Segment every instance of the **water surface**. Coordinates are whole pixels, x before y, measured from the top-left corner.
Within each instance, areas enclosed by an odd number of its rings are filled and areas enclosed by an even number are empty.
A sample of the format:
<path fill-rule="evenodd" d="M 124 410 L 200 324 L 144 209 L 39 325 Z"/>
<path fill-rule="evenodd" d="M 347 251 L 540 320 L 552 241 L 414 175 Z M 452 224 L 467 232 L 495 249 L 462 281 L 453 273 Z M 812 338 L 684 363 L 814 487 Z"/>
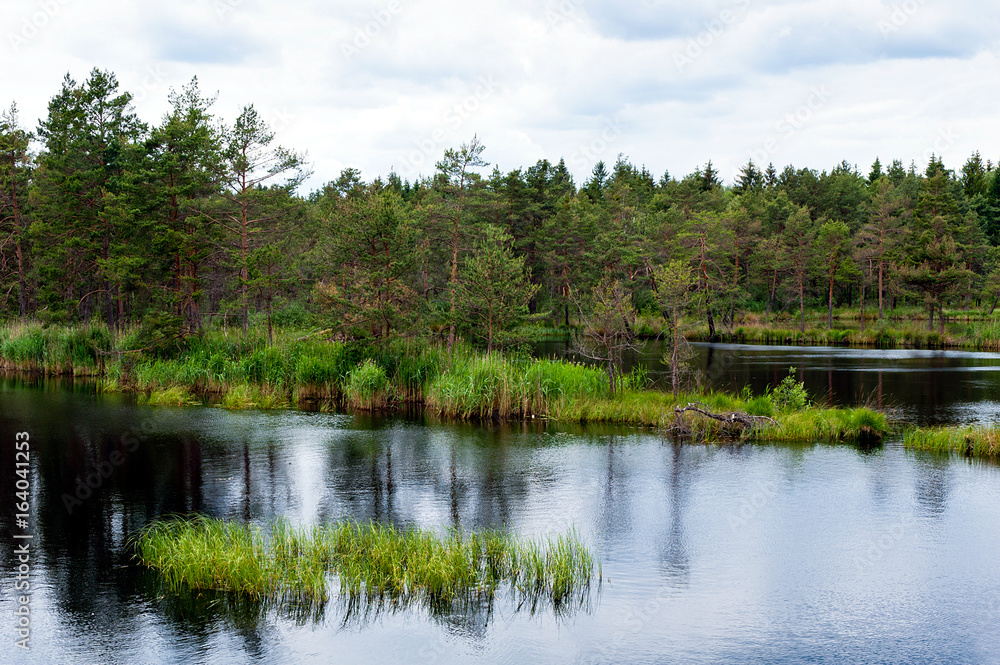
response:
<path fill-rule="evenodd" d="M 693 343 L 692 368 L 699 373 L 708 388 L 738 392 L 746 387 L 759 394 L 776 385 L 794 368 L 796 379 L 802 381 L 813 401 L 850 406 L 864 404 L 883 410 L 891 410 L 896 418 L 919 425 L 982 424 L 1000 422 L 1000 353 L 949 350 L 896 350 L 829 347 L 778 346 Z M 642 366 L 656 386 L 665 387 L 669 384 L 669 368 L 661 362 L 665 351 L 661 342 L 644 342 L 629 366 Z M 569 342 L 544 342 L 537 349 L 538 354 L 574 357 Z"/>
<path fill-rule="evenodd" d="M 0 661 L 15 663 L 410 663 L 1000 663 L 1000 572 L 995 559 L 1000 547 L 1000 472 L 992 465 L 906 452 L 894 445 L 869 453 L 847 446 L 677 446 L 652 434 L 603 429 L 445 425 L 407 419 L 296 412 L 230 412 L 216 408 L 136 407 L 122 396 L 99 396 L 54 385 L 31 389 L 6 384 L 0 395 L 0 457 L 12 460 L 14 431 L 32 434 L 34 559 L 33 648 L 29 655 L 13 649 L 11 511 L 1 514 Z M 365 518 L 435 529 L 497 527 L 531 538 L 576 528 L 602 559 L 604 582 L 589 606 L 559 617 L 547 610 L 532 615 L 500 600 L 492 611 L 435 615 L 420 607 L 356 620 L 333 600 L 319 621 L 252 605 L 234 608 L 205 598 L 176 598 L 130 560 L 129 535 L 160 515 L 193 511 L 256 523 L 281 515 L 298 523 Z M 76 482 L 122 446 L 123 432 L 138 443 L 100 488 L 69 513 L 62 496 L 75 491 Z M 12 475 L 0 476 L 0 497 L 14 495 Z"/>

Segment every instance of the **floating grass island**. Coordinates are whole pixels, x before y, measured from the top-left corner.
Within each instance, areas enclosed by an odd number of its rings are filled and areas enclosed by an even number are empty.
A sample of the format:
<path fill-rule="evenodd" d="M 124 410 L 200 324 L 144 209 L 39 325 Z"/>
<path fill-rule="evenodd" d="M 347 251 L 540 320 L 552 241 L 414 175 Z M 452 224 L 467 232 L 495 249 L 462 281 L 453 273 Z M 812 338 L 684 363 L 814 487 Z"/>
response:
<path fill-rule="evenodd" d="M 137 557 L 144 565 L 160 573 L 168 589 L 178 592 L 193 590 L 230 592 L 258 599 L 316 605 L 330 598 L 330 579 L 339 580 L 339 594 L 351 602 L 373 601 L 399 607 L 421 602 L 431 608 L 475 601 L 490 601 L 504 590 L 521 606 L 536 610 L 547 606 L 558 611 L 584 603 L 593 582 L 601 580 L 600 565 L 574 532 L 540 542 L 522 539 L 497 531 L 453 532 L 443 536 L 422 529 L 403 529 L 375 523 L 360 524 L 345 522 L 296 529 L 283 520 L 272 521 L 264 528 L 199 516 L 153 522 L 137 536 Z"/>
<path fill-rule="evenodd" d="M 903 445 L 908 449 L 936 452 L 957 453 L 972 457 L 1000 459 L 1000 425 L 988 426 L 939 427 L 915 429 L 904 433 Z"/>

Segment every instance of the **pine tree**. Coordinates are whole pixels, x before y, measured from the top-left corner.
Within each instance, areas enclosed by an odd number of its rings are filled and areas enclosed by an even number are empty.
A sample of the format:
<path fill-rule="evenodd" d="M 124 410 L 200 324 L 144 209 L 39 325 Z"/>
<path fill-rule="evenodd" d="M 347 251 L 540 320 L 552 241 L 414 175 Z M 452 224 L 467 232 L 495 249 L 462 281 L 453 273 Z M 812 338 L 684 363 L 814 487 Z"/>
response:
<path fill-rule="evenodd" d="M 876 157 L 869 174 L 867 180 L 868 185 L 871 186 L 875 184 L 878 180 L 884 176 L 881 163 L 878 157 Z"/>
<path fill-rule="evenodd" d="M 44 144 L 36 180 L 37 219 L 32 232 L 39 240 L 37 259 L 40 285 L 39 298 L 48 309 L 47 316 L 60 321 L 86 320 L 102 310 L 108 327 L 116 330 L 125 324 L 128 282 L 135 280 L 133 253 L 144 241 L 131 236 L 133 218 L 129 198 L 120 196 L 127 186 L 136 152 L 131 149 L 147 131 L 134 114 L 129 93 L 120 93 L 115 75 L 95 69 L 82 86 L 66 75 L 60 93 L 50 101 L 48 117 L 39 124 L 38 135 Z"/>
<path fill-rule="evenodd" d="M 805 333 L 805 298 L 814 259 L 814 240 L 816 236 L 813 222 L 807 207 L 794 207 L 789 214 L 780 237 L 782 258 L 781 263 L 787 267 L 789 275 L 788 288 L 798 298 L 800 314 L 800 330 Z"/>
<path fill-rule="evenodd" d="M 764 186 L 764 176 L 751 160 L 741 168 L 735 184 L 733 188 L 734 193 L 739 194 L 744 194 L 750 192 L 757 192 L 762 190 Z"/>
<path fill-rule="evenodd" d="M 528 314 L 528 303 L 540 287 L 531 283 L 527 275 L 524 256 L 515 256 L 512 247 L 513 238 L 500 227 L 489 224 L 484 227 L 484 236 L 478 243 L 464 266 L 464 279 L 459 282 L 458 295 L 459 309 L 473 334 L 485 339 L 488 354 L 497 345 L 505 345 L 509 340 L 507 333 Z"/>
<path fill-rule="evenodd" d="M 447 149 L 441 161 L 437 163 L 437 173 L 435 184 L 441 203 L 440 213 L 450 224 L 450 233 L 447 243 L 450 253 L 450 269 L 448 281 L 449 299 L 449 324 L 448 347 L 449 353 L 454 345 L 457 320 L 457 298 L 460 252 L 471 222 L 469 218 L 470 208 L 475 209 L 475 200 L 470 207 L 468 199 L 482 193 L 481 179 L 474 169 L 486 167 L 490 164 L 481 157 L 485 147 L 475 135 L 468 144 L 462 144 L 459 149 Z"/>
<path fill-rule="evenodd" d="M 222 200 L 215 205 L 210 204 L 199 211 L 228 234 L 231 242 L 230 250 L 238 276 L 238 301 L 244 335 L 248 333 L 251 257 L 254 251 L 272 240 L 278 222 L 288 215 L 295 201 L 290 196 L 308 175 L 304 156 L 279 146 L 272 146 L 274 134 L 252 105 L 244 107 L 233 125 L 225 130 L 221 166 L 217 175 L 217 184 L 222 192 Z"/>
<path fill-rule="evenodd" d="M 202 97 L 195 77 L 181 92 L 171 91 L 169 95 L 171 111 L 152 132 L 150 143 L 152 149 L 150 186 L 157 205 L 157 221 L 152 235 L 156 252 L 168 264 L 164 268 L 168 278 L 168 307 L 182 329 L 181 334 L 194 333 L 201 327 L 201 270 L 215 241 L 212 234 L 215 230 L 205 217 L 198 212 L 208 198 L 218 193 L 217 180 L 221 170 L 221 138 L 212 123 L 211 107 L 216 100 Z"/>
<path fill-rule="evenodd" d="M 4 294 L 17 293 L 17 312 L 22 319 L 27 318 L 29 310 L 29 257 L 28 218 L 26 210 L 31 163 L 31 159 L 28 151 L 31 135 L 20 126 L 16 104 L 12 104 L 0 117 L 0 236 L 0 264 L 2 271 L 0 278 Z"/>
<path fill-rule="evenodd" d="M 395 191 L 371 186 L 360 193 L 342 201 L 338 207 L 325 221 L 328 242 L 323 243 L 325 263 L 335 270 L 317 286 L 331 312 L 335 327 L 345 338 L 368 338 L 381 342 L 410 331 L 417 320 L 420 300 L 414 286 L 419 256 L 419 237 L 410 208 Z"/>
<path fill-rule="evenodd" d="M 879 321 L 884 317 L 884 298 L 886 281 L 892 273 L 898 259 L 898 250 L 905 237 L 906 224 L 910 217 L 909 203 L 888 177 L 881 177 L 874 185 L 870 201 L 867 206 L 868 222 L 859 232 L 856 239 L 858 255 L 863 261 L 870 261 L 877 271 Z"/>
<path fill-rule="evenodd" d="M 857 275 L 857 268 L 851 259 L 850 244 L 850 231 L 846 223 L 839 221 L 826 221 L 820 226 L 815 243 L 816 256 L 821 268 L 824 279 L 828 288 L 828 329 L 832 329 L 833 315 L 833 306 L 835 286 L 852 278 Z"/>
<path fill-rule="evenodd" d="M 923 293 L 929 311 L 928 328 L 933 331 L 935 307 L 941 315 L 940 324 L 943 333 L 944 321 L 943 309 L 945 297 L 969 277 L 967 268 L 963 265 L 961 249 L 955 238 L 962 219 L 952 190 L 950 179 L 940 162 L 932 158 L 932 162 L 938 165 L 937 170 L 923 181 L 920 192 L 908 252 L 908 260 L 905 270 L 906 279 L 914 287 Z"/>

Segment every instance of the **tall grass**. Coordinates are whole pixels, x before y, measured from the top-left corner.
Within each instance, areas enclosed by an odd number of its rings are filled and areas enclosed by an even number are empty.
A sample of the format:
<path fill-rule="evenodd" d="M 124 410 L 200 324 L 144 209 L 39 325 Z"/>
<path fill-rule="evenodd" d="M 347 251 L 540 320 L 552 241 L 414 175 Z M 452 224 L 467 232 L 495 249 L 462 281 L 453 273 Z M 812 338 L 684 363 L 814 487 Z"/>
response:
<path fill-rule="evenodd" d="M 804 332 L 799 328 L 786 322 L 767 325 L 757 320 L 750 320 L 734 327 L 729 331 L 717 332 L 718 338 L 726 342 L 772 345 L 816 345 L 930 349 L 945 348 L 960 348 L 986 350 L 1000 350 L 1000 322 L 994 320 L 960 323 L 948 323 L 943 334 L 938 330 L 928 331 L 925 323 L 914 321 L 885 321 L 869 323 L 865 330 L 854 328 L 829 329 L 818 322 L 810 323 Z M 708 329 L 704 326 L 693 326 L 689 335 L 690 339 L 708 341 Z"/>
<path fill-rule="evenodd" d="M 386 408 L 393 399 L 393 393 L 385 369 L 377 364 L 371 359 L 367 359 L 349 373 L 345 391 L 349 405 L 359 409 L 372 410 Z"/>
<path fill-rule="evenodd" d="M 986 426 L 947 427 L 921 428 L 908 431 L 904 434 L 903 443 L 906 448 L 923 451 L 957 453 L 975 457 L 1000 458 L 1000 425 Z"/>
<path fill-rule="evenodd" d="M 0 328 L 0 350 L 7 366 L 48 371 L 96 372 L 103 359 L 102 390 L 134 390 L 149 404 L 185 404 L 210 399 L 227 408 L 278 408 L 317 400 L 328 406 L 373 410 L 408 404 L 421 406 L 438 415 L 469 420 L 546 418 L 564 421 L 672 428 L 676 424 L 675 405 L 698 401 L 718 411 L 736 411 L 778 419 L 778 425 L 757 429 L 753 436 L 781 440 L 816 438 L 858 439 L 887 432 L 887 426 L 875 416 L 815 408 L 796 416 L 776 408 L 775 395 L 737 397 L 714 393 L 681 395 L 677 402 L 664 393 L 646 389 L 646 377 L 640 370 L 621 378 L 618 391 L 612 395 L 603 369 L 570 362 L 478 351 L 457 343 L 451 353 L 429 342 L 409 340 L 378 346 L 329 341 L 300 331 L 279 330 L 273 345 L 269 345 L 262 331 L 254 330 L 247 336 L 225 328 L 211 329 L 186 341 L 186 345 L 171 358 L 130 352 L 134 330 L 119 335 L 112 346 L 110 334 L 100 326 L 61 329 L 24 326 Z M 733 429 L 689 413 L 685 419 L 699 438 L 733 437 Z M 872 422 L 855 422 L 866 417 Z"/>
<path fill-rule="evenodd" d="M 340 595 L 350 599 L 386 601 L 398 606 L 418 602 L 434 608 L 460 601 L 491 599 L 504 589 L 518 602 L 536 608 L 541 604 L 557 609 L 584 600 L 595 576 L 600 580 L 600 565 L 574 532 L 542 542 L 524 540 L 496 531 L 438 535 L 421 529 L 399 529 L 390 525 L 341 522 L 328 525 L 294 528 L 281 519 L 270 524 L 267 529 L 202 517 L 153 522 L 137 536 L 137 556 L 145 565 L 158 571 L 170 587 L 237 592 L 255 597 L 300 602 L 323 602 L 330 596 L 329 575 L 336 575 Z"/>
<path fill-rule="evenodd" d="M 0 326 L 0 364 L 4 369 L 40 371 L 55 375 L 64 374 L 83 376 L 93 376 L 100 373 L 105 355 L 112 349 L 111 334 L 105 326 L 98 324 L 73 327 L 46 327 L 40 324 L 16 323 Z"/>

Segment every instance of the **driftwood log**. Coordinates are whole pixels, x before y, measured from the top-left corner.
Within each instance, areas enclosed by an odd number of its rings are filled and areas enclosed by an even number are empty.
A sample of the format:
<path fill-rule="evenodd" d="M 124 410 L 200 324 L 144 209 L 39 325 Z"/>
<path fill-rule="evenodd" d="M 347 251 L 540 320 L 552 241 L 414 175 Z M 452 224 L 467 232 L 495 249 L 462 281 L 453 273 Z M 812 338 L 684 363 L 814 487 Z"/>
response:
<path fill-rule="evenodd" d="M 671 435 L 686 437 L 693 437 L 696 433 L 685 417 L 686 413 L 693 412 L 722 423 L 718 431 L 718 435 L 723 438 L 742 438 L 759 426 L 765 424 L 778 425 L 777 421 L 769 417 L 752 415 L 742 412 L 714 413 L 708 410 L 702 403 L 694 402 L 682 407 L 677 405 L 674 410 L 675 415 L 674 424 L 667 430 Z M 703 434 L 707 434 L 708 428 L 704 428 Z"/>

